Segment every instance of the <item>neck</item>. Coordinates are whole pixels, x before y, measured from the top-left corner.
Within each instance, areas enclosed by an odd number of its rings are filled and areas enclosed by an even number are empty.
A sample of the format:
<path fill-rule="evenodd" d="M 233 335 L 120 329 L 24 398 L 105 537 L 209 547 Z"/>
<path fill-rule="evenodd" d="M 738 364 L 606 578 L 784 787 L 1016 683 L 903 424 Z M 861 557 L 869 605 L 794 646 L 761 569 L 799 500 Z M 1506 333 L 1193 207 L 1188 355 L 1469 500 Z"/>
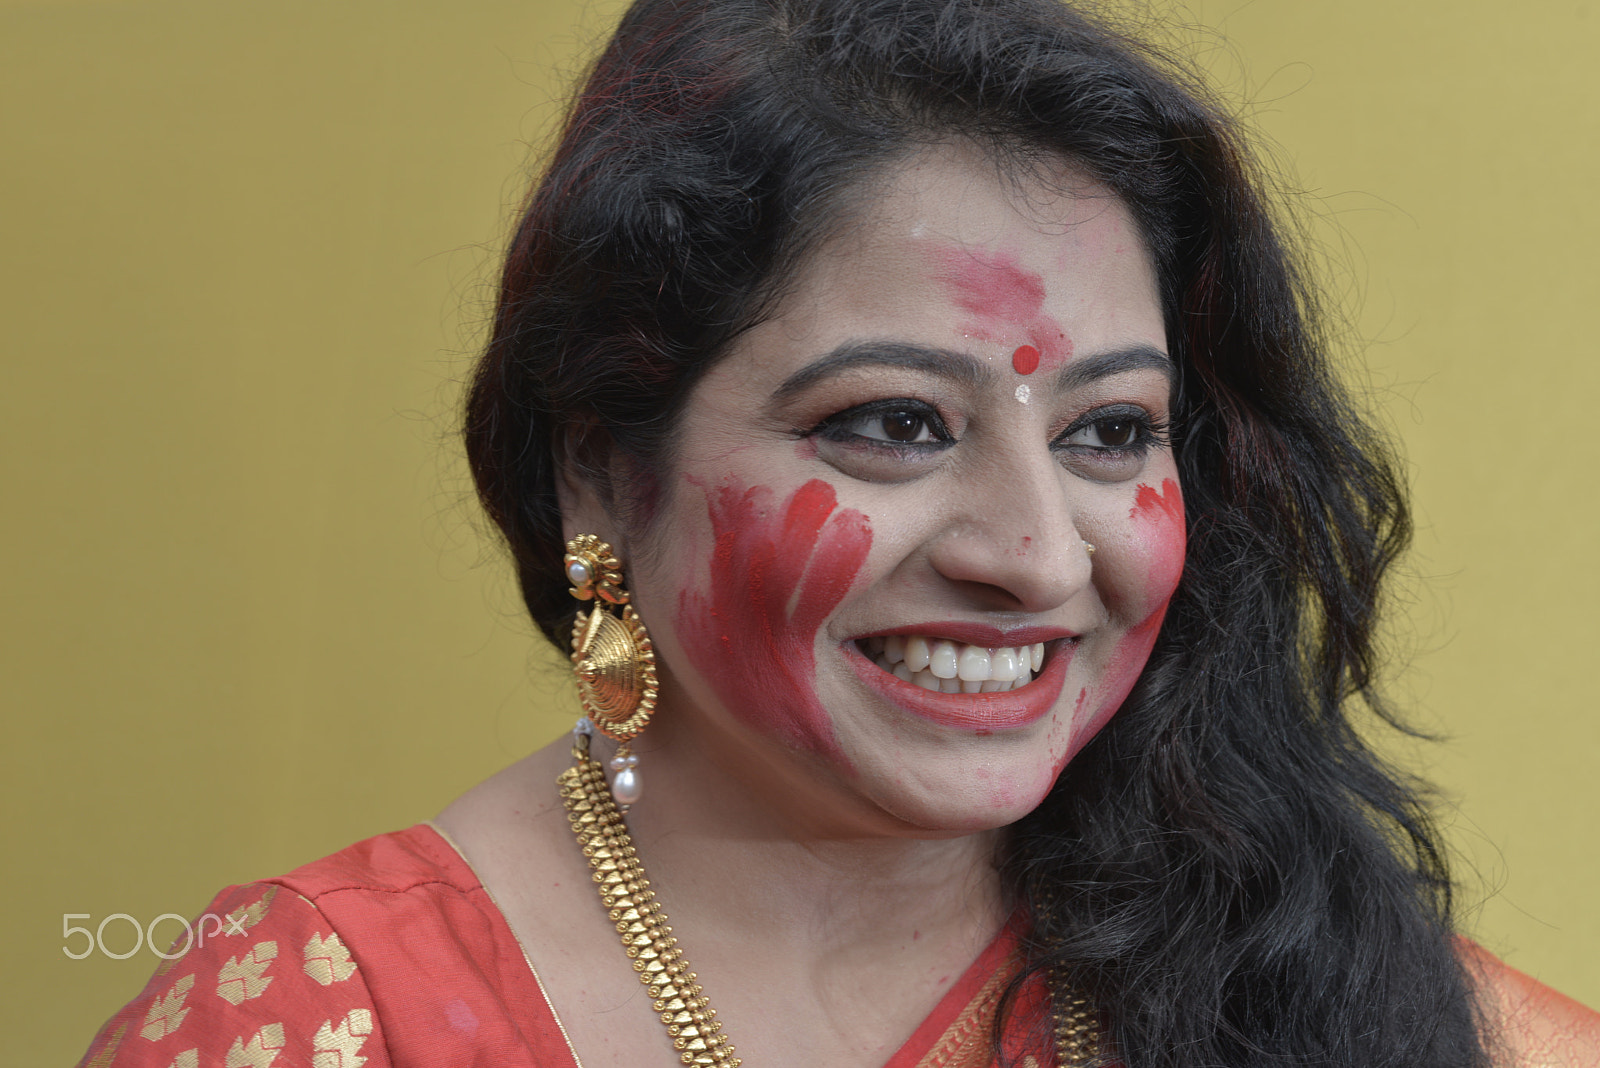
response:
<path fill-rule="evenodd" d="M 714 869 L 712 882 L 691 878 L 685 884 L 704 888 L 719 881 L 736 892 L 707 895 L 727 905 L 739 898 L 738 889 L 756 884 L 745 874 L 764 857 L 779 865 L 764 876 L 833 874 L 833 879 L 778 880 L 757 898 L 749 916 L 723 912 L 719 940 L 705 939 L 723 977 L 745 981 L 731 984 L 734 1004 L 755 1021 L 772 1001 L 789 1006 L 792 1027 L 765 1027 L 766 1059 L 775 1063 L 800 1040 L 830 1034 L 847 1054 L 879 1062 L 887 1048 L 881 1035 L 903 1035 L 955 978 L 945 967 L 954 948 L 964 964 L 974 953 L 936 934 L 916 954 L 883 953 L 882 945 L 896 926 L 879 908 L 831 908 L 796 918 L 781 905 L 815 903 L 847 901 L 863 893 L 880 898 L 874 878 L 884 873 L 884 852 L 850 839 L 795 844 L 799 852 L 783 848 L 766 835 L 734 862 Z M 560 776 L 560 794 L 600 893 L 638 974 L 684 1060 L 736 1068 L 741 1060 L 673 932 L 680 915 L 662 897 L 663 883 L 650 876 L 636 838 L 627 831 L 595 754 L 583 743 L 575 753 L 575 765 Z M 992 875 L 972 881 L 948 877 L 930 854 L 963 855 L 966 838 L 892 851 L 888 863 L 902 870 L 890 884 L 904 914 L 923 915 L 918 893 L 904 894 L 908 887 L 926 890 L 957 908 L 927 913 L 971 934 L 973 921 L 983 921 L 984 890 L 995 885 Z M 1100 1050 L 1093 1006 L 1081 997 L 1052 996 L 1055 1062 L 1066 1067 L 1098 1062 Z M 861 919 L 877 919 L 876 937 L 848 939 L 835 949 L 818 937 L 784 945 L 780 936 L 807 927 L 822 934 L 833 928 L 861 931 Z M 701 833 L 680 837 L 670 832 L 657 839 L 691 850 L 711 839 Z M 752 944 L 762 949 L 757 967 L 740 969 L 732 962 L 749 957 Z M 898 989 L 907 1004 L 884 1010 L 884 992 Z M 725 841 L 725 851 L 741 852 L 738 838 Z M 759 930 L 737 931 L 759 917 Z M 914 860 L 909 877 L 904 872 L 908 855 Z M 865 872 L 854 861 L 869 860 Z M 831 955 L 830 967 L 817 966 Z"/>
<path fill-rule="evenodd" d="M 681 732 L 653 730 L 635 744 L 645 794 L 626 816 L 639 856 L 678 929 L 732 945 L 779 944 L 801 957 L 821 961 L 935 944 L 972 957 L 996 934 L 1008 915 L 994 862 L 1000 830 L 937 838 L 866 806 L 843 803 L 815 782 L 785 770 L 793 764 L 760 765 L 745 749 L 735 767 Z M 603 764 L 615 745 L 597 738 L 593 753 Z"/>

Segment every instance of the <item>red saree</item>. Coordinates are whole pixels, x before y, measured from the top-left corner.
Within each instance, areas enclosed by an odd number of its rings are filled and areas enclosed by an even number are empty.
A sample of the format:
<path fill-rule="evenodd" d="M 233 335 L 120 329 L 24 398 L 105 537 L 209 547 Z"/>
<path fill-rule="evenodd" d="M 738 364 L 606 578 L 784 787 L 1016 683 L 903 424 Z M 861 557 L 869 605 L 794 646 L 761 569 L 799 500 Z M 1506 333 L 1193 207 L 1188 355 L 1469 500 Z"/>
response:
<path fill-rule="evenodd" d="M 366 840 L 278 879 L 226 889 L 207 910 L 223 919 L 220 931 L 160 968 L 143 991 L 100 1030 L 81 1064 L 87 1068 L 198 1068 L 215 1065 L 231 1068 L 373 1068 L 483 1065 L 487 1068 L 579 1068 L 579 1063 L 520 945 L 472 869 L 432 827 L 423 825 Z M 989 1068 L 991 1027 L 996 1004 L 1015 967 L 1014 938 L 1006 931 L 982 953 L 885 1068 Z M 1018 1047 L 1016 1064 L 1031 1068 L 1050 1064 L 1050 1057 Z"/>
<path fill-rule="evenodd" d="M 89 1068 L 301 1068 L 462 1068 L 582 1068 L 522 948 L 471 868 L 436 830 L 422 825 L 359 843 L 280 878 L 226 889 L 207 910 L 223 920 L 205 942 L 163 964 L 142 992 L 101 1029 L 80 1065 Z M 1501 963 L 1471 942 L 1460 947 L 1483 996 L 1495 1063 L 1509 1068 L 1592 1068 L 1600 1063 L 1600 1016 Z M 1014 938 L 1007 930 L 980 955 L 884 1068 L 992 1068 L 990 1033 L 997 1002 L 1016 966 Z M 1006 1050 L 1008 1062 L 1021 1068 L 1047 1068 L 1054 1060 L 1031 1038 L 1043 1033 L 1041 990 L 1024 990 Z"/>

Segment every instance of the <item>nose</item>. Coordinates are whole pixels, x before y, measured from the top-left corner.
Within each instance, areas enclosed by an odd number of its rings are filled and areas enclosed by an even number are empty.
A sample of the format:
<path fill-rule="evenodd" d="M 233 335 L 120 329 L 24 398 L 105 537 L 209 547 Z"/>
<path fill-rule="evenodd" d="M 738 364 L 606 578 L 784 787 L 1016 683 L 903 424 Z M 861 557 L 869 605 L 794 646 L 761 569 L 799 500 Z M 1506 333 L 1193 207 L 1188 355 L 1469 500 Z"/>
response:
<path fill-rule="evenodd" d="M 984 610 L 1041 613 L 1064 604 L 1090 583 L 1092 569 L 1089 549 L 1074 520 L 1069 490 L 1074 477 L 1066 473 L 1048 451 L 1023 458 L 1014 456 L 960 479 L 953 497 L 958 504 L 948 512 L 944 526 L 932 542 L 927 556 L 932 567 L 944 580 L 956 586 L 969 601 Z"/>

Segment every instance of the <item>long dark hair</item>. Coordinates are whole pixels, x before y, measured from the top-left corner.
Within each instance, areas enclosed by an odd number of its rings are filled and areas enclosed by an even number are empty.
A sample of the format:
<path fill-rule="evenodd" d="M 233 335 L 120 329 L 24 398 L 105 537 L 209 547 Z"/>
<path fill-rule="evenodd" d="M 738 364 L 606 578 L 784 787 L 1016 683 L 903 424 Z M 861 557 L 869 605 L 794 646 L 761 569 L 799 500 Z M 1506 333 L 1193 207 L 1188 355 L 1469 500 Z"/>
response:
<path fill-rule="evenodd" d="M 1159 274 L 1169 347 L 1179 367 L 1177 454 L 1188 513 L 1188 563 L 1144 675 L 1110 725 L 1074 759 L 1045 803 L 1009 835 L 1001 871 L 1031 920 L 1029 967 L 1050 970 L 1106 1007 L 1113 1049 L 1132 1067 L 1485 1064 L 1467 985 L 1451 950 L 1450 887 L 1443 855 L 1415 786 L 1381 762 L 1351 723 L 1353 708 L 1389 718 L 1375 684 L 1374 628 L 1381 579 L 1410 533 L 1402 488 L 1387 454 L 1331 373 L 1310 284 L 1283 240 L 1237 132 L 1194 81 L 1155 52 L 1049 0 L 638 0 L 593 68 L 510 246 L 491 340 L 466 405 L 465 442 L 483 503 L 506 536 L 532 618 L 559 646 L 575 607 L 565 593 L 555 471 L 600 439 L 642 476 L 613 502 L 636 523 L 649 524 L 653 475 L 670 467 L 670 431 L 691 388 L 737 334 L 767 314 L 799 261 L 849 216 L 872 178 L 922 145 L 974 139 L 1011 167 L 1063 156 L 1119 194 L 1141 226 Z"/>

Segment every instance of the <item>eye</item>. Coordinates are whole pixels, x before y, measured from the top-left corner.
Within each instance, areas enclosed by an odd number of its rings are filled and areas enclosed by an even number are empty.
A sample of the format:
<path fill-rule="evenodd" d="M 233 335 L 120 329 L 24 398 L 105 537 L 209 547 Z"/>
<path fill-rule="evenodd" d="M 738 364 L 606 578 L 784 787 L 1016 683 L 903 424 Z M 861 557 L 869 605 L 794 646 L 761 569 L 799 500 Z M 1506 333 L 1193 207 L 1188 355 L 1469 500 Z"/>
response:
<path fill-rule="evenodd" d="M 1166 427 L 1142 408 L 1127 404 L 1089 412 L 1070 425 L 1052 444 L 1062 464 L 1076 474 L 1098 481 L 1120 481 L 1137 475 L 1143 470 L 1149 450 L 1167 445 Z"/>
<path fill-rule="evenodd" d="M 889 398 L 851 407 L 825 418 L 808 430 L 798 430 L 796 435 L 814 440 L 819 457 L 847 476 L 870 482 L 895 483 L 914 479 L 937 466 L 944 452 L 958 441 L 936 409 L 927 402 L 905 398 Z"/>
<path fill-rule="evenodd" d="M 857 421 L 852 431 L 862 437 L 871 439 L 876 438 L 902 444 L 928 442 L 934 439 L 927 421 L 918 413 L 906 410 L 896 410 L 866 416 Z"/>
<path fill-rule="evenodd" d="M 1101 448 L 1123 449 L 1138 443 L 1142 428 L 1140 422 L 1131 417 L 1119 416 L 1097 420 L 1080 429 L 1064 440 L 1069 443 Z"/>
<path fill-rule="evenodd" d="M 906 399 L 893 399 L 855 407 L 829 417 L 813 428 L 812 433 L 831 441 L 871 446 L 877 444 L 893 448 L 920 447 L 942 448 L 954 441 L 936 412 L 925 403 Z"/>

